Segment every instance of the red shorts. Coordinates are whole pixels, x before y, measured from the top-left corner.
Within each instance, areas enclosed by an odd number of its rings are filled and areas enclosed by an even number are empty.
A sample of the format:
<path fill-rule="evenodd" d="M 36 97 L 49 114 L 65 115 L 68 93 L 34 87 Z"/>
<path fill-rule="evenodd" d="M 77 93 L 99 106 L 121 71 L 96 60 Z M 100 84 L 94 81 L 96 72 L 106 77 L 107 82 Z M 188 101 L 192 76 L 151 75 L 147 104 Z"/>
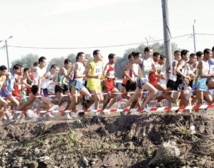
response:
<path fill-rule="evenodd" d="M 155 72 L 154 74 L 153 72 L 149 74 L 149 83 L 153 85 L 154 86 L 158 84 L 158 79 L 155 74 Z"/>
<path fill-rule="evenodd" d="M 12 95 L 18 98 L 22 98 L 21 92 L 20 91 L 18 87 L 18 85 L 14 85 L 14 89 L 13 90 Z"/>
<path fill-rule="evenodd" d="M 114 85 L 114 80 L 112 79 L 107 79 L 105 83 L 106 89 L 108 92 L 111 91 L 117 87 Z"/>

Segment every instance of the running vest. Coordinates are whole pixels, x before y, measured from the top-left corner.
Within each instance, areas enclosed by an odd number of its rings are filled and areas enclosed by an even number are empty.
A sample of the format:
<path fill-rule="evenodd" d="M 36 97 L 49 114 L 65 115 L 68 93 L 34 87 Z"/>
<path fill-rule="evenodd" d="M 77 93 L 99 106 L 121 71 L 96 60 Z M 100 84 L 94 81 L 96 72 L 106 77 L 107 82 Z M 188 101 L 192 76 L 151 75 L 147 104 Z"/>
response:
<path fill-rule="evenodd" d="M 107 71 L 107 76 L 106 74 L 107 78 L 113 78 L 111 79 L 115 78 L 115 69 L 113 65 L 112 67 L 112 65 L 108 63 L 107 65 L 109 66 L 109 67 Z"/>
<path fill-rule="evenodd" d="M 55 75 L 52 75 L 52 74 L 46 79 L 42 80 L 41 84 L 41 88 L 44 89 L 48 88 L 49 84 L 54 81 Z"/>
<path fill-rule="evenodd" d="M 0 78 L 0 89 L 2 89 L 3 85 L 6 80 L 6 76 L 4 75 L 3 74 Z"/>
<path fill-rule="evenodd" d="M 78 69 L 77 70 L 81 76 L 84 75 L 85 70 L 85 66 L 80 62 L 76 62 L 76 65 L 78 65 Z M 76 72 L 74 72 L 74 78 L 73 79 L 82 83 L 83 83 L 83 77 L 79 78 L 76 78 Z"/>
<path fill-rule="evenodd" d="M 152 69 L 152 64 L 153 62 L 152 58 L 147 58 L 149 59 L 144 59 L 142 65 L 141 69 L 142 67 L 142 72 L 146 79 L 148 80 L 149 74 Z"/>
<path fill-rule="evenodd" d="M 37 71 L 35 73 L 34 71 L 34 76 L 33 85 L 38 85 L 38 82 L 39 78 L 43 76 L 46 72 L 46 67 L 42 68 L 42 69 L 39 67 L 37 67 Z"/>
<path fill-rule="evenodd" d="M 174 71 L 173 68 L 173 63 L 177 60 L 174 60 L 172 64 L 170 66 L 170 70 L 169 79 L 173 81 L 176 81 L 177 79 L 177 75 L 174 75 L 173 72 Z"/>
<path fill-rule="evenodd" d="M 209 74 L 214 74 L 214 58 L 210 58 L 208 61 L 209 65 Z"/>
<path fill-rule="evenodd" d="M 97 75 L 101 77 L 103 72 L 103 62 L 101 61 L 96 62 L 96 64 L 93 60 L 89 65 L 91 66 L 91 68 L 88 74 L 92 76 L 97 76 Z M 88 78 L 88 85 L 95 83 L 100 83 L 101 81 L 100 79 L 92 78 Z"/>
<path fill-rule="evenodd" d="M 210 69 L 209 64 L 209 62 L 207 61 L 201 60 L 203 69 L 203 73 L 205 74 L 209 74 Z M 204 78 L 200 77 L 199 71 L 198 67 L 196 71 L 196 76 L 193 82 L 193 84 L 196 84 L 197 85 L 200 79 L 204 79 L 206 83 L 207 78 Z"/>

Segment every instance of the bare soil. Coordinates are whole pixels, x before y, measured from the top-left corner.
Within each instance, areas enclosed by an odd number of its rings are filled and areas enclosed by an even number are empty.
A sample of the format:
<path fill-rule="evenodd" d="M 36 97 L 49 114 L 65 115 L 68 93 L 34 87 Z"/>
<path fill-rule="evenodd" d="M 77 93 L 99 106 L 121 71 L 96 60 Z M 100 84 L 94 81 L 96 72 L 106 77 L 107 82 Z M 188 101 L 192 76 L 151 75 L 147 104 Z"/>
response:
<path fill-rule="evenodd" d="M 214 119 L 212 115 L 186 114 L 171 114 L 164 113 L 160 114 L 145 114 L 137 115 L 88 117 L 80 118 L 74 121 L 50 121 L 31 123 L 33 122 L 16 125 L 0 126 L 0 167 L 41 168 L 77 168 L 81 167 L 108 168 L 127 167 L 134 168 L 140 167 L 145 168 L 149 167 L 164 168 L 192 167 L 205 168 L 214 168 Z M 151 164 L 151 161 L 155 156 L 160 146 L 164 142 L 172 142 L 180 151 L 179 156 L 169 160 L 160 160 L 159 162 Z M 192 133 L 191 126 L 195 126 L 195 134 Z"/>

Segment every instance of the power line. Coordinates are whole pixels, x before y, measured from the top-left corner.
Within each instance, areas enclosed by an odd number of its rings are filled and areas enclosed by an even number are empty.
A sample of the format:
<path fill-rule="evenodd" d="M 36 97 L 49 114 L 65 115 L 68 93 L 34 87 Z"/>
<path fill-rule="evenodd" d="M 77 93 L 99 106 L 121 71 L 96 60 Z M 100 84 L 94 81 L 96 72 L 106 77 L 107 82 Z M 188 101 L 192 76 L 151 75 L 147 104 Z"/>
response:
<path fill-rule="evenodd" d="M 59 47 L 42 47 L 26 46 L 22 46 L 12 45 L 8 45 L 8 47 L 15 48 L 19 48 L 34 49 L 45 49 L 49 50 L 47 49 L 58 50 L 64 50 L 79 49 L 85 49 L 100 48 L 107 48 L 120 47 L 125 46 L 138 45 L 144 43 L 142 44 L 147 43 L 149 43 L 147 42 L 137 42 L 133 43 L 124 44 L 112 45 L 102 46 L 86 47 L 66 47 L 68 48 L 62 47 L 63 48 Z M 177 36 L 170 38 L 173 39 L 180 38 L 182 37 L 189 36 L 192 34 L 187 34 L 183 35 Z M 153 43 L 163 41 L 163 39 L 158 39 L 160 40 L 152 40 L 148 42 L 151 43 L 151 42 Z"/>
<path fill-rule="evenodd" d="M 214 34 L 210 34 L 202 33 L 194 33 L 197 35 L 209 35 L 213 36 Z"/>

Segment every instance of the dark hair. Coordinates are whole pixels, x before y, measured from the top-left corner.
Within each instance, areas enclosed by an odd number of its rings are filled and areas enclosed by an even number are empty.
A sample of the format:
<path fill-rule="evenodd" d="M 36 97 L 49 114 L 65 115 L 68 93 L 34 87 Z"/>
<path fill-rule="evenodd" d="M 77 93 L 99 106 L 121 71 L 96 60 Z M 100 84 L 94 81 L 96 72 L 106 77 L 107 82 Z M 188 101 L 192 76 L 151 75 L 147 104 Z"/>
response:
<path fill-rule="evenodd" d="M 211 50 L 207 48 L 203 50 L 205 51 L 204 52 L 203 51 L 204 55 L 206 54 L 210 54 L 209 53 Z"/>
<path fill-rule="evenodd" d="M 195 53 L 191 53 L 190 56 L 190 58 L 195 57 L 197 55 Z"/>
<path fill-rule="evenodd" d="M 57 64 L 52 64 L 50 69 L 55 69 L 59 66 Z"/>
<path fill-rule="evenodd" d="M 83 52 L 79 52 L 76 57 L 76 61 L 78 61 L 79 57 L 83 54 L 85 53 Z"/>
<path fill-rule="evenodd" d="M 100 51 L 101 50 L 94 50 L 93 52 L 93 56 L 97 55 Z"/>
<path fill-rule="evenodd" d="M 38 90 L 38 85 L 32 85 L 31 90 L 32 94 L 35 95 L 37 94 Z"/>
<path fill-rule="evenodd" d="M 38 59 L 38 63 L 40 63 L 44 61 L 45 60 L 47 59 L 43 56 L 42 56 Z"/>
<path fill-rule="evenodd" d="M 33 65 L 34 67 L 38 66 L 38 62 L 34 62 Z"/>
<path fill-rule="evenodd" d="M 13 67 L 13 70 L 16 70 L 21 68 L 19 64 L 15 64 Z"/>
<path fill-rule="evenodd" d="M 113 59 L 116 55 L 112 53 L 111 52 L 108 56 L 108 59 Z"/>
<path fill-rule="evenodd" d="M 203 52 L 199 51 L 197 53 L 196 51 L 196 56 L 199 57 L 201 57 L 203 54 Z"/>
<path fill-rule="evenodd" d="M 166 56 L 161 54 L 160 57 L 161 60 L 166 59 Z"/>
<path fill-rule="evenodd" d="M 153 55 L 153 57 L 156 57 L 160 55 L 160 53 L 156 52 L 154 52 Z"/>
<path fill-rule="evenodd" d="M 28 68 L 24 68 L 24 72 L 28 71 L 30 69 Z"/>
<path fill-rule="evenodd" d="M 72 63 L 70 59 L 65 59 L 64 62 L 64 64 Z"/>
<path fill-rule="evenodd" d="M 212 52 L 214 52 L 214 45 L 212 48 Z"/>
<path fill-rule="evenodd" d="M 149 52 L 152 48 L 151 47 L 147 47 L 144 49 L 144 53 Z"/>
<path fill-rule="evenodd" d="M 175 52 L 174 50 L 174 55 L 177 55 L 178 53 L 182 53 L 178 50 L 176 50 Z"/>
<path fill-rule="evenodd" d="M 7 70 L 7 67 L 5 65 L 1 65 L 0 68 L 1 71 Z"/>
<path fill-rule="evenodd" d="M 133 52 L 133 54 L 134 58 L 138 58 L 140 56 L 140 52 Z"/>
<path fill-rule="evenodd" d="M 184 57 L 189 51 L 185 49 L 181 51 L 181 56 L 183 59 L 183 55 Z"/>

